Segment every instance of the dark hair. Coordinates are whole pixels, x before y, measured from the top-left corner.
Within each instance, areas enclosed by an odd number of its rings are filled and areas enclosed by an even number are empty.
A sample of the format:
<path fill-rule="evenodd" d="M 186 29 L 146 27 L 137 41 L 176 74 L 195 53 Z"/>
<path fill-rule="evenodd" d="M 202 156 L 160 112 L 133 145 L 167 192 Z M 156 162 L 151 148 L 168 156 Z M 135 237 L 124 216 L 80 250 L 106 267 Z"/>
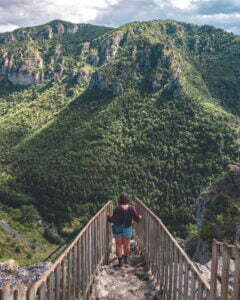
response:
<path fill-rule="evenodd" d="M 120 194 L 120 196 L 118 202 L 119 206 L 120 205 L 128 204 L 130 199 L 129 200 L 129 195 L 127 193 L 123 192 Z"/>

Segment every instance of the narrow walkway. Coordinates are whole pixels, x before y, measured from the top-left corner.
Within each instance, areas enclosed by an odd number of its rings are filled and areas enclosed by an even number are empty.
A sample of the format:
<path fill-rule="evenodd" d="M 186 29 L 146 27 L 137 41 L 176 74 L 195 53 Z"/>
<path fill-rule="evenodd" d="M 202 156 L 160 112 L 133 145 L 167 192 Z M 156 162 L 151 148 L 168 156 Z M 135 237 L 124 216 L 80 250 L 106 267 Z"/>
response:
<path fill-rule="evenodd" d="M 142 256 L 137 253 L 135 245 L 136 244 L 133 240 L 131 243 L 131 249 L 132 249 L 128 265 L 124 265 L 120 268 L 116 266 L 118 262 L 115 253 L 115 246 L 113 241 L 113 246 L 112 253 L 110 257 L 110 264 L 101 268 L 95 280 L 95 283 L 93 287 L 93 291 L 90 300 L 120 300 L 124 299 L 133 300 L 156 300 L 160 299 L 157 295 L 157 290 L 155 289 L 154 282 L 152 278 L 150 273 L 146 270 L 144 262 Z"/>

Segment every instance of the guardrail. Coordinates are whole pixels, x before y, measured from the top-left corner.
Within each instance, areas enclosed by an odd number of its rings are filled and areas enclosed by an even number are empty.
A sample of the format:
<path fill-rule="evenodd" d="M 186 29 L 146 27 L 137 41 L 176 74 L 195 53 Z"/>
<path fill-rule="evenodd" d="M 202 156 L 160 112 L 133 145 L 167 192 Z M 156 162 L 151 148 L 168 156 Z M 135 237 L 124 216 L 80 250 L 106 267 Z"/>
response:
<path fill-rule="evenodd" d="M 194 300 L 209 299 L 210 289 L 209 283 L 204 279 L 196 267 L 168 230 L 159 217 L 156 216 L 143 202 L 136 198 L 132 198 L 138 211 L 142 216 L 142 220 L 136 225 L 136 239 L 145 257 L 147 266 L 148 266 L 156 280 L 156 284 L 158 285 L 160 294 L 163 300 Z"/>
<path fill-rule="evenodd" d="M 162 300 L 240 300 L 240 247 L 221 243 L 214 240 L 213 245 L 211 288 L 209 284 L 202 276 L 198 269 L 168 230 L 159 217 L 154 214 L 143 202 L 136 198 L 133 198 L 137 209 L 143 218 L 136 226 L 136 231 L 135 238 L 145 257 L 146 263 L 153 275 Z M 43 276 L 29 287 L 25 289 L 21 287 L 14 289 L 8 286 L 0 290 L 0 300 L 82 300 L 89 299 L 92 284 L 98 268 L 102 264 L 107 263 L 112 247 L 111 225 L 107 223 L 107 215 L 112 215 L 112 201 L 108 201 L 102 208 L 89 222 L 60 257 Z M 229 290 L 230 276 L 230 267 L 232 261 L 234 265 L 232 284 L 232 288 Z M 219 260 L 222 260 L 222 268 L 219 268 L 220 265 Z"/>
<path fill-rule="evenodd" d="M 211 295 L 210 299 L 213 300 L 219 299 L 224 300 L 240 300 L 240 247 L 236 245 L 231 245 L 220 242 L 214 240 L 213 243 L 212 253 L 211 276 Z"/>
<path fill-rule="evenodd" d="M 26 289 L 19 287 L 15 289 L 8 286 L 0 290 L 0 300 L 65 300 L 88 299 L 90 291 L 98 266 L 107 262 L 111 249 L 111 242 L 112 242 L 110 226 L 106 221 L 107 215 L 112 213 L 112 202 L 108 201 L 89 222 L 60 257 L 40 279 L 32 284 L 33 285 Z"/>

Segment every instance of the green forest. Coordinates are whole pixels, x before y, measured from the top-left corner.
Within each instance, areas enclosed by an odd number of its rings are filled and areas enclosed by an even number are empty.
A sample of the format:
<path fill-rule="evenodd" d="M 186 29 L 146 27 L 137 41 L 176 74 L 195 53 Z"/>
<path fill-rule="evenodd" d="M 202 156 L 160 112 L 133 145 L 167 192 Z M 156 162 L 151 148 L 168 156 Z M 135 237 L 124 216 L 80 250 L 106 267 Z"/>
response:
<path fill-rule="evenodd" d="M 189 224 L 195 224 L 195 205 L 198 194 L 222 174 L 227 164 L 239 162 L 240 65 L 240 38 L 223 30 L 208 26 L 200 26 L 172 21 L 133 22 L 116 29 L 88 25 L 75 33 L 67 33 L 52 37 L 10 42 L 0 41 L 0 67 L 8 65 L 8 71 L 0 76 L 2 80 L 0 91 L 0 188 L 1 218 L 5 218 L 11 224 L 23 232 L 34 224 L 32 233 L 28 233 L 38 242 L 45 243 L 47 251 L 71 238 L 106 201 L 117 197 L 123 191 L 137 196 L 150 206 L 176 236 L 183 238 L 187 236 Z M 25 86 L 15 83 L 25 76 L 29 79 L 41 73 L 45 75 L 40 81 Z M 25 263 L 31 258 L 27 249 L 18 259 Z M 43 31 L 42 26 L 26 30 L 36 34 Z M 16 253 L 16 249 L 5 249 L 5 257 Z M 23 218 L 27 209 L 32 210 L 31 218 Z M 79 223 L 73 222 L 73 217 L 81 218 Z M 44 27 L 48 29 L 56 23 L 50 23 Z M 31 262 L 40 258 L 33 255 Z M 30 56 L 35 58 L 28 62 Z"/>

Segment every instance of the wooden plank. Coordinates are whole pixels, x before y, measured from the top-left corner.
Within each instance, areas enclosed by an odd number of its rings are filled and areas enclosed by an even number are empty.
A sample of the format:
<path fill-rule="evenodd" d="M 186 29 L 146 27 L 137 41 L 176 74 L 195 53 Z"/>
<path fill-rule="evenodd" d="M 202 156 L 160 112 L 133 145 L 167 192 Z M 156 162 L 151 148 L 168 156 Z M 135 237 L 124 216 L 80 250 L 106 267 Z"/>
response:
<path fill-rule="evenodd" d="M 70 251 L 67 256 L 67 261 L 68 265 L 67 270 L 67 300 L 71 300 L 72 286 L 72 251 Z"/>
<path fill-rule="evenodd" d="M 153 273 L 156 279 L 158 272 L 158 266 L 159 268 L 158 261 L 159 248 L 158 233 L 158 229 L 159 227 L 155 220 L 153 220 L 153 228 L 152 228 L 154 235 L 152 236 L 152 240 L 154 245 L 153 250 L 153 262 L 152 267 Z"/>
<path fill-rule="evenodd" d="M 86 276 L 86 232 L 85 232 L 82 238 L 83 238 L 83 253 L 82 251 L 83 257 L 83 266 L 82 271 L 83 269 L 82 273 L 83 272 L 83 296 L 85 293 L 87 283 Z"/>
<path fill-rule="evenodd" d="M 107 263 L 109 263 L 109 260 L 110 254 L 112 250 L 112 235 L 111 226 L 109 222 L 107 224 L 107 228 L 108 244 L 108 259 Z M 107 208 L 108 214 L 108 215 L 112 215 L 112 204 Z"/>
<path fill-rule="evenodd" d="M 176 247 L 174 247 L 174 269 L 173 286 L 173 300 L 177 300 L 178 298 L 178 288 L 179 276 L 178 272 L 179 264 L 179 259 L 178 252 Z"/>
<path fill-rule="evenodd" d="M 189 290 L 188 291 L 189 281 L 189 268 L 190 268 L 189 264 L 185 261 L 184 262 L 184 283 L 183 298 L 184 300 L 188 300 L 188 296 Z"/>
<path fill-rule="evenodd" d="M 54 276 L 54 272 L 52 272 L 49 277 L 48 280 L 49 285 L 48 288 L 49 289 L 48 298 L 50 300 L 54 300 L 55 296 L 54 286 L 55 282 Z"/>
<path fill-rule="evenodd" d="M 72 288 L 73 300 L 75 300 L 77 296 L 77 244 L 75 244 L 75 245 L 72 249 Z"/>
<path fill-rule="evenodd" d="M 164 297 L 166 296 L 167 288 L 167 262 L 168 258 L 166 248 L 167 250 L 167 237 L 164 231 L 163 233 L 163 284 L 162 288 L 163 296 Z"/>
<path fill-rule="evenodd" d="M 62 300 L 66 299 L 67 295 L 67 267 L 66 258 L 65 256 L 61 263 L 62 276 L 61 285 L 61 291 L 60 300 Z"/>
<path fill-rule="evenodd" d="M 230 257 L 230 252 L 228 247 L 226 246 L 228 245 L 223 245 L 223 265 L 221 283 L 221 300 L 227 300 L 228 298 L 228 293 L 229 279 L 229 275 Z"/>
<path fill-rule="evenodd" d="M 211 279 L 210 296 L 210 300 L 215 300 L 217 296 L 217 276 L 219 257 L 219 251 L 217 243 L 217 242 L 214 238 L 212 246 L 212 254 L 211 271 Z"/>
<path fill-rule="evenodd" d="M 149 229 L 148 236 L 149 234 L 149 239 L 148 243 L 149 247 L 148 252 L 149 250 L 149 260 L 150 270 L 152 271 L 154 267 L 153 268 L 154 260 L 154 256 L 155 242 L 153 238 L 155 234 L 154 232 L 153 225 L 153 220 L 154 219 L 150 218 L 149 223 Z"/>
<path fill-rule="evenodd" d="M 81 259 L 81 255 L 80 240 L 77 242 L 76 251 L 76 299 L 79 299 L 80 293 L 80 287 L 81 273 L 81 269 L 80 271 L 81 265 L 80 261 Z"/>
<path fill-rule="evenodd" d="M 202 283 L 198 281 L 198 287 L 197 296 L 197 300 L 202 300 L 203 298 L 203 296 L 204 288 Z"/>
<path fill-rule="evenodd" d="M 146 246 L 145 244 L 146 252 L 147 262 L 147 266 L 150 270 L 150 250 L 149 252 L 150 244 L 149 240 L 150 236 L 150 221 L 149 214 L 147 214 L 147 226 L 145 234 L 146 234 Z"/>
<path fill-rule="evenodd" d="M 157 285 L 160 285 L 161 275 L 161 254 L 162 250 L 161 239 L 161 235 L 160 228 L 158 225 L 157 230 L 157 250 L 156 248 L 157 256 L 156 266 L 157 270 L 156 277 Z"/>
<path fill-rule="evenodd" d="M 159 286 L 160 292 L 161 294 L 163 289 L 164 283 L 164 237 L 161 226 L 160 229 L 159 233 L 160 241 L 160 260 L 159 265 L 160 263 L 159 272 Z"/>
<path fill-rule="evenodd" d="M 19 287 L 17 291 L 17 295 L 14 295 L 14 300 L 16 299 L 19 300 L 26 300 L 27 298 L 27 293 L 26 295 L 27 290 L 26 292 L 26 287 L 22 287 L 24 286 L 20 287 Z M 41 299 L 40 299 L 38 300 L 43 300 Z"/>
<path fill-rule="evenodd" d="M 10 287 L 11 286 L 5 286 L 5 287 L 1 289 L 1 300 L 14 300 L 13 296 L 13 292 Z"/>
<path fill-rule="evenodd" d="M 194 270 L 195 274 L 197 274 L 198 277 L 206 287 L 209 291 L 210 288 L 209 283 L 204 279 L 202 275 L 198 270 L 194 264 L 190 259 L 183 249 L 180 247 L 178 243 L 172 235 L 168 230 L 159 217 L 158 217 L 141 201 L 138 198 L 134 197 L 134 201 L 138 203 L 143 209 L 147 211 L 149 215 L 157 220 L 159 224 L 163 229 L 167 235 L 172 241 L 182 254 L 182 255 L 184 258 L 188 263 L 191 269 Z"/>
<path fill-rule="evenodd" d="M 87 247 L 86 253 L 87 267 L 87 286 L 90 280 L 90 272 L 91 262 L 90 243 L 90 230 L 88 229 L 86 233 L 86 239 L 87 245 L 86 243 Z"/>
<path fill-rule="evenodd" d="M 93 269 L 92 265 L 93 255 L 92 240 L 92 225 L 89 229 L 89 235 L 88 240 L 89 250 L 88 254 L 89 256 L 88 260 L 89 258 L 89 277 L 88 282 L 92 280 Z"/>
<path fill-rule="evenodd" d="M 33 284 L 33 285 L 36 291 L 37 290 L 39 286 L 40 287 L 43 281 L 47 281 L 46 280 L 51 273 L 55 270 L 56 266 L 60 264 L 64 258 L 71 250 L 77 242 L 85 232 L 91 225 L 94 220 L 105 210 L 106 210 L 108 206 L 111 206 L 111 201 L 108 201 L 96 214 L 86 225 L 83 229 L 77 236 L 67 249 L 64 252 L 53 264 L 48 270 L 48 271 L 43 274 L 40 279 Z"/>
<path fill-rule="evenodd" d="M 102 229 L 101 227 L 102 235 L 102 239 L 103 247 L 102 251 L 103 249 L 104 264 L 106 264 L 106 249 L 107 251 L 106 242 L 106 220 L 105 216 L 106 218 L 105 212 L 106 212 L 105 210 L 102 214 Z"/>
<path fill-rule="evenodd" d="M 79 293 L 80 297 L 83 296 L 84 290 L 84 244 L 83 235 L 82 238 L 80 240 L 80 291 Z"/>
<path fill-rule="evenodd" d="M 46 284 L 46 282 L 43 282 L 41 286 L 40 288 L 39 286 L 38 293 L 39 300 L 45 300 L 47 299 L 47 295 L 45 294 L 47 294 L 47 290 L 45 289 L 47 289 Z"/>
<path fill-rule="evenodd" d="M 197 293 L 196 292 L 196 276 L 192 271 L 191 274 L 191 278 L 190 293 L 190 300 L 194 300 L 196 299 L 195 297 Z"/>
<path fill-rule="evenodd" d="M 55 282 L 55 300 L 60 300 L 61 284 L 60 286 L 61 276 L 61 265 L 58 265 L 55 270 L 54 272 Z"/>
<path fill-rule="evenodd" d="M 173 246 L 174 246 L 169 238 L 169 250 L 168 248 L 169 254 L 169 299 L 172 299 L 173 295 L 173 277 L 174 279 L 173 270 L 174 270 L 173 267 L 173 259 L 174 261 L 173 254 Z"/>
<path fill-rule="evenodd" d="M 103 216 L 99 215 L 99 250 L 100 260 L 102 259 L 102 255 L 103 251 L 102 253 L 103 248 L 102 239 L 102 230 L 101 232 L 102 226 L 102 217 Z"/>
<path fill-rule="evenodd" d="M 184 272 L 183 267 L 184 261 L 183 263 L 183 258 L 180 252 L 178 250 L 179 260 L 179 274 L 178 291 L 178 300 L 182 300 L 183 298 L 183 284 Z"/>
<path fill-rule="evenodd" d="M 238 246 L 236 246 L 234 250 L 235 265 L 234 282 L 233 296 L 233 300 L 240 300 L 240 247 Z"/>
<path fill-rule="evenodd" d="M 97 264 L 97 262 L 96 257 L 97 259 L 96 250 L 96 242 L 97 238 L 96 233 L 96 223 L 94 220 L 93 224 L 92 239 L 93 242 L 92 243 L 93 259 L 93 272 L 95 272 Z"/>

